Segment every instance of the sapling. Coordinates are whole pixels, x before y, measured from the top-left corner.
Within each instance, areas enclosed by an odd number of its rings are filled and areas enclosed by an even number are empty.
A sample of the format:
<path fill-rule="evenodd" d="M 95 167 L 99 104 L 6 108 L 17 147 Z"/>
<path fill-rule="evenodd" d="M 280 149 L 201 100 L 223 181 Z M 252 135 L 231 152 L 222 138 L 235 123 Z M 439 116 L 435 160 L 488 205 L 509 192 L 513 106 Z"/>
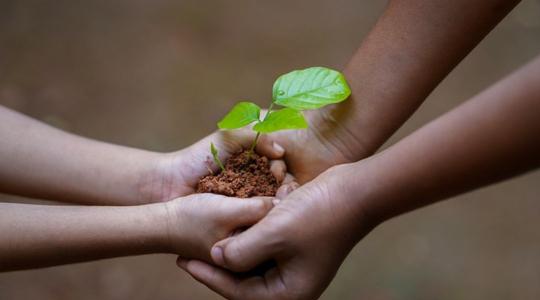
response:
<path fill-rule="evenodd" d="M 301 111 L 321 108 L 330 104 L 338 103 L 347 99 L 351 92 L 343 74 L 337 71 L 323 67 L 312 67 L 302 70 L 296 70 L 281 76 L 274 82 L 272 93 L 272 101 L 264 118 L 260 119 L 261 109 L 257 104 L 245 101 L 237 103 L 217 125 L 220 130 L 231 130 L 241 128 L 254 123 L 251 129 L 257 133 L 248 153 L 253 153 L 260 135 L 282 130 L 299 129 L 307 128 L 308 124 Z M 224 171 L 223 163 L 219 159 L 217 149 L 211 143 L 211 152 L 217 165 Z M 273 110 L 274 105 L 279 105 L 285 108 Z"/>
<path fill-rule="evenodd" d="M 223 164 L 219 158 L 218 154 L 218 150 L 217 149 L 213 143 L 211 143 L 211 153 L 213 157 L 215 163 L 219 166 L 222 171 L 226 170 L 225 169 Z"/>

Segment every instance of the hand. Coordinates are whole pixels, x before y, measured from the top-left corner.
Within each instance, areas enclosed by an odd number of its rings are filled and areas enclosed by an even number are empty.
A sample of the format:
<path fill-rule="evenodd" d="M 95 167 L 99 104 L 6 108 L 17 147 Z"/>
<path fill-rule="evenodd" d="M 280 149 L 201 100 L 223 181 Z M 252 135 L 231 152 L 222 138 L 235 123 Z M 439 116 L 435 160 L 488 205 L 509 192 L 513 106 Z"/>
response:
<path fill-rule="evenodd" d="M 371 149 L 362 144 L 355 135 L 354 135 L 338 122 L 343 118 L 342 113 L 343 109 L 340 110 L 331 107 L 320 110 L 314 111 L 307 111 L 304 113 L 309 124 L 309 128 L 302 130 L 294 130 L 282 131 L 264 135 L 261 136 L 261 142 L 268 144 L 276 143 L 282 146 L 286 151 L 284 158 L 288 168 L 288 172 L 292 174 L 298 183 L 303 184 L 313 179 L 329 168 L 336 165 L 346 163 L 350 163 L 369 156 L 376 148 Z"/>
<path fill-rule="evenodd" d="M 141 177 L 138 188 L 142 198 L 148 203 L 167 201 L 179 197 L 194 193 L 198 180 L 202 177 L 218 170 L 218 166 L 213 162 L 210 151 L 210 142 L 214 143 L 219 151 L 220 160 L 224 161 L 236 152 L 250 147 L 255 137 L 254 133 L 248 130 L 236 130 L 234 131 L 218 131 L 208 136 L 187 148 L 176 152 L 158 155 L 154 160 L 152 169 Z M 288 175 L 285 181 L 286 171 L 286 165 L 282 159 L 285 151 L 279 144 L 269 140 L 258 141 L 255 151 L 260 154 L 266 156 L 270 159 L 270 168 L 279 183 L 290 184 L 294 178 Z M 290 187 L 282 186 L 278 191 L 280 196 Z"/>
<path fill-rule="evenodd" d="M 352 161 L 359 157 L 367 156 L 369 152 L 358 145 L 357 140 L 346 132 L 330 115 L 331 111 L 314 111 L 305 113 L 311 127 L 305 130 L 291 130 L 262 135 L 257 145 L 256 150 L 259 154 L 267 156 L 271 160 L 271 170 L 279 181 L 284 185 L 278 190 L 277 197 L 281 198 L 297 187 L 297 182 L 304 183 L 312 179 L 331 166 Z M 158 156 L 151 171 L 143 176 L 138 186 L 143 199 L 148 203 L 165 201 L 190 194 L 194 192 L 198 180 L 209 173 L 209 168 L 216 172 L 217 168 L 212 161 L 209 151 L 210 142 L 213 142 L 220 151 L 220 159 L 224 160 L 237 151 L 248 148 L 254 140 L 255 135 L 251 130 L 244 129 L 231 131 L 218 131 L 187 148 L 180 151 Z"/>
<path fill-rule="evenodd" d="M 315 299 L 323 292 L 334 276 L 340 265 L 357 241 L 372 229 L 374 223 L 370 220 L 361 205 L 361 193 L 354 193 L 355 199 L 350 198 L 350 186 L 345 178 L 353 178 L 357 181 L 361 181 L 357 172 L 353 172 L 351 165 L 342 165 L 328 170 L 311 182 L 295 191 L 282 201 L 261 221 L 243 233 L 219 242 L 212 249 L 213 262 L 221 268 L 195 260 L 178 259 L 179 266 L 190 273 L 193 277 L 225 297 L 231 299 Z M 270 259 L 277 265 L 262 276 L 243 278 L 224 269 L 236 272 L 245 272 Z"/>
<path fill-rule="evenodd" d="M 237 230 L 252 225 L 266 215 L 273 205 L 271 198 L 260 198 L 240 199 L 211 194 L 197 194 L 162 203 L 127 206 L 101 206 L 12 204 L 0 203 L 0 271 L 17 270 L 123 256 L 157 253 L 172 253 L 208 261 L 211 246 L 218 241 L 229 236 Z"/>
<path fill-rule="evenodd" d="M 242 199 L 212 194 L 195 194 L 160 204 L 165 206 L 166 210 L 168 252 L 175 253 L 187 258 L 193 258 L 210 261 L 210 248 L 217 242 L 230 236 L 237 230 L 253 225 L 265 216 L 273 207 L 272 197 Z"/>

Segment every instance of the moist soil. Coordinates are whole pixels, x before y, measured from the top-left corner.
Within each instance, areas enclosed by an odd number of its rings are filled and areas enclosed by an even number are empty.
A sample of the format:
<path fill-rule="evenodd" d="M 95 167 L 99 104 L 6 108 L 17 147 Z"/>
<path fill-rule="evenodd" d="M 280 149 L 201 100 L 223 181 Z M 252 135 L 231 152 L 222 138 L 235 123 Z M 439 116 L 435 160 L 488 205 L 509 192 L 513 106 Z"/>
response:
<path fill-rule="evenodd" d="M 271 172 L 268 158 L 245 150 L 233 154 L 225 163 L 225 170 L 215 174 L 206 176 L 200 179 L 197 188 L 197 193 L 212 193 L 235 197 L 244 198 L 259 196 L 275 196 L 278 186 L 278 182 Z"/>

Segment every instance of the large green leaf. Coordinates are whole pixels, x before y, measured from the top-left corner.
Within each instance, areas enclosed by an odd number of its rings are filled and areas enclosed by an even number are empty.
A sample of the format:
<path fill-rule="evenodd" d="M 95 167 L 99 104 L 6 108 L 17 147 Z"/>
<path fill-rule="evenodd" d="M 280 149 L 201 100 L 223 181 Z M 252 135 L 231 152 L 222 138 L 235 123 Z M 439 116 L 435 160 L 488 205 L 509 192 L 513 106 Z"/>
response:
<path fill-rule="evenodd" d="M 340 102 L 345 100 L 351 93 L 350 89 L 344 77 L 340 72 L 330 69 L 322 67 L 313 67 L 302 70 L 297 70 L 283 75 L 278 78 L 274 84 L 273 89 L 273 99 L 274 103 L 299 110 L 317 109 L 326 105 Z"/>
<path fill-rule="evenodd" d="M 291 129 L 303 129 L 309 127 L 301 112 L 291 108 L 285 108 L 280 110 L 270 112 L 268 116 L 261 122 L 254 125 L 253 130 L 257 132 L 266 133 L 282 130 Z"/>
<path fill-rule="evenodd" d="M 223 129 L 235 129 L 243 127 L 255 121 L 259 120 L 260 111 L 260 107 L 253 103 L 249 102 L 238 102 L 229 112 L 218 124 L 218 128 Z"/>

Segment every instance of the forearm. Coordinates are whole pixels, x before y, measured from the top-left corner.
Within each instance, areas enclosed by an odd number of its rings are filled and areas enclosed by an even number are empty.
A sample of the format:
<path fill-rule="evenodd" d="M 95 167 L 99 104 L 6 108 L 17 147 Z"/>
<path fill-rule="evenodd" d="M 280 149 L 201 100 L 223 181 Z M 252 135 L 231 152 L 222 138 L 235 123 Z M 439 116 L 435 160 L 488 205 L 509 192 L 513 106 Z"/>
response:
<path fill-rule="evenodd" d="M 154 204 L 142 206 L 124 207 L 68 206 L 50 206 L 19 204 L 0 204 L 0 271 L 42 267 L 114 257 L 162 252 L 168 251 L 166 212 L 164 204 Z"/>
<path fill-rule="evenodd" d="M 0 147 L 0 192 L 40 198 L 89 204 L 120 205 L 128 205 L 148 202 L 140 192 L 139 184 L 144 174 L 151 174 L 157 154 L 136 149 L 104 143 L 84 138 L 61 131 L 0 106 L 0 136 L 2 140 Z"/>
<path fill-rule="evenodd" d="M 531 63 L 459 107 L 437 119 L 385 151 L 354 166 L 357 172 L 364 174 L 365 186 L 361 188 L 356 182 L 355 195 L 368 195 L 361 201 L 361 206 L 377 219 L 383 220 L 419 207 L 522 173 L 540 166 L 540 80 L 540 57 Z"/>
<path fill-rule="evenodd" d="M 350 161 L 355 161 L 366 157 L 373 153 L 403 124 L 447 74 L 460 62 L 519 1 L 493 0 L 470 1 L 466 0 L 449 1 L 443 0 L 395 0 L 390 2 L 386 10 L 346 67 L 344 71 L 352 90 L 350 99 L 338 105 L 322 110 L 313 118 L 322 120 L 315 125 L 321 127 L 322 136 L 330 143 L 334 144 L 349 156 Z"/>

